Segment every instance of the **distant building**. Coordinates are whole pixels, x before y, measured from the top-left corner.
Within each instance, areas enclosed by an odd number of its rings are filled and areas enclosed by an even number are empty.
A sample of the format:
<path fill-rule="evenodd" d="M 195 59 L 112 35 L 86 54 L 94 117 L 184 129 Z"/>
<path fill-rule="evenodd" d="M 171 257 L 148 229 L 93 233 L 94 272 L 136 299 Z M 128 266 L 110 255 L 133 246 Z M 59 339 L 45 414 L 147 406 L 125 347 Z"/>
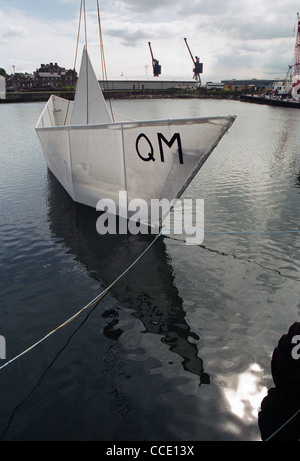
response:
<path fill-rule="evenodd" d="M 34 77 L 32 74 L 24 73 L 15 73 L 6 78 L 6 86 L 8 91 L 19 91 L 26 90 L 30 89 L 34 87 Z"/>
<path fill-rule="evenodd" d="M 66 70 L 65 68 L 61 67 L 56 63 L 52 63 L 48 64 L 41 64 L 41 67 L 34 72 L 35 88 L 58 89 L 59 87 L 74 86 L 77 80 L 77 72 L 74 70 Z"/>
<path fill-rule="evenodd" d="M 199 85 L 195 80 L 191 81 L 169 80 L 129 80 L 124 79 L 120 80 L 99 81 L 101 88 L 105 90 L 112 90 L 116 91 L 121 90 L 153 90 L 184 89 L 195 89 L 199 87 Z M 207 82 L 200 87 L 201 88 L 209 90 L 246 91 L 252 91 L 263 90 L 267 91 L 272 90 L 274 80 L 256 79 L 245 79 L 241 80 L 234 79 L 230 80 L 223 80 L 220 82 Z"/>
<path fill-rule="evenodd" d="M 77 79 L 77 72 L 74 70 L 68 70 L 55 64 L 52 63 L 48 64 L 44 64 L 32 74 L 26 73 L 14 73 L 6 78 L 6 86 L 8 91 L 21 91 L 53 89 L 59 89 L 65 87 L 75 86 Z"/>
<path fill-rule="evenodd" d="M 235 90 L 239 91 L 244 90 L 249 91 L 256 90 L 254 91 L 265 90 L 272 90 L 274 80 L 260 79 L 234 79 L 230 80 L 221 80 L 224 85 L 224 89 L 227 90 Z"/>
<path fill-rule="evenodd" d="M 198 83 L 194 81 L 184 81 L 180 80 L 176 81 L 160 80 L 123 80 L 117 80 L 99 81 L 100 86 L 104 90 L 112 90 L 116 91 L 121 90 L 156 90 L 179 89 L 195 89 Z"/>
<path fill-rule="evenodd" d="M 0 75 L 0 99 L 6 99 L 6 84 L 5 77 L 4 77 Z"/>
<path fill-rule="evenodd" d="M 223 82 L 217 83 L 211 82 L 207 82 L 204 87 L 209 90 L 210 89 L 218 89 L 223 90 L 224 88 L 224 84 Z"/>

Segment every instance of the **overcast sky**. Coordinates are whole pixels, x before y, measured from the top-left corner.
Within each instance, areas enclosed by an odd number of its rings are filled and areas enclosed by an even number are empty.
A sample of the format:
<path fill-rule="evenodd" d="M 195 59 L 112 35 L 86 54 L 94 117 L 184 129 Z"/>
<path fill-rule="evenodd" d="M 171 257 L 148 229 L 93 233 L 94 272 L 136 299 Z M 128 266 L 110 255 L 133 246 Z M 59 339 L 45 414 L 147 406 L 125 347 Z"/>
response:
<path fill-rule="evenodd" d="M 176 0 L 100 0 L 101 20 L 108 77 L 114 79 L 125 78 L 143 79 L 152 77 L 151 58 L 147 41 L 151 41 L 154 57 L 160 61 L 163 70 L 160 79 L 191 79 L 193 75 L 193 65 L 184 41 L 186 36 L 193 55 L 199 56 L 204 65 L 202 78 L 202 82 L 237 78 L 284 78 L 293 59 L 296 34 L 297 13 L 300 8 L 300 0 L 189 0 L 188 2 Z M 16 72 L 32 72 L 43 63 L 56 62 L 61 66 L 69 69 L 74 67 L 80 5 L 80 0 L 0 0 L 0 65 L 11 75 L 14 65 Z M 86 0 L 88 39 L 88 48 L 97 76 L 101 79 L 101 72 L 96 0 Z M 81 51 L 84 37 L 81 33 L 80 49 Z"/>

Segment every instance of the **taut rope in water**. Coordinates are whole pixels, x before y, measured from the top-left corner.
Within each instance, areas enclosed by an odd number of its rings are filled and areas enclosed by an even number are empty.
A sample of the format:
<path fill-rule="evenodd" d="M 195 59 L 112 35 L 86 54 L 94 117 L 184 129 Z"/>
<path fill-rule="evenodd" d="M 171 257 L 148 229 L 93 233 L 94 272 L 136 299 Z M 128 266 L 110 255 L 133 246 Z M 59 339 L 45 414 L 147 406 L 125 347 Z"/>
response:
<path fill-rule="evenodd" d="M 162 229 L 160 232 L 149 245 L 131 265 L 119 276 L 104 290 L 85 306 L 81 309 L 75 314 L 59 326 L 50 332 L 38 341 L 28 348 L 10 360 L 0 367 L 0 371 L 24 355 L 32 350 L 56 332 L 71 322 L 81 314 L 82 312 L 96 304 L 111 290 L 116 283 L 128 273 L 130 269 L 134 267 L 137 262 L 142 258 L 153 245 L 162 234 Z"/>

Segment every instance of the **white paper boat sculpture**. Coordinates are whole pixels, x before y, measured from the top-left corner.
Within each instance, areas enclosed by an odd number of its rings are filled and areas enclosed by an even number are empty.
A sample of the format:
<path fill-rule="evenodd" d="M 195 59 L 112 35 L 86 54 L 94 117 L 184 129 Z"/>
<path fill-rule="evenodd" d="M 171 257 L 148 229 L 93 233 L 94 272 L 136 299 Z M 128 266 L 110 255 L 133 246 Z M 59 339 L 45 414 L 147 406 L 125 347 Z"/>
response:
<path fill-rule="evenodd" d="M 150 211 L 152 199 L 166 199 L 170 201 L 180 197 L 223 136 L 235 120 L 235 116 L 223 116 L 142 121 L 116 121 L 116 117 L 110 114 L 100 87 L 90 62 L 86 48 L 84 47 L 74 102 L 52 95 L 49 99 L 35 127 L 49 168 L 74 201 L 95 208 L 99 199 L 112 199 L 116 205 L 116 214 L 128 218 L 128 203 L 133 200 L 146 202 Z M 127 203 L 120 203 L 119 196 L 120 191 L 126 192 Z M 140 221 L 149 222 L 149 215 L 143 217 Z"/>

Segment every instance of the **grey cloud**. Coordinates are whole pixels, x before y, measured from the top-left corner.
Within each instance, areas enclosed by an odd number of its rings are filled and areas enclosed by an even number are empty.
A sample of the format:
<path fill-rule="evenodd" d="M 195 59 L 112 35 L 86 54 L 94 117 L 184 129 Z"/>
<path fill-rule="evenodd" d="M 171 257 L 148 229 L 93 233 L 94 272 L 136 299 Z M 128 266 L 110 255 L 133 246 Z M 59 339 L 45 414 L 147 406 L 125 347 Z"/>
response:
<path fill-rule="evenodd" d="M 115 5 L 124 12 L 130 10 L 130 13 L 135 12 L 140 14 L 145 12 L 145 20 L 147 20 L 147 15 L 151 13 L 153 21 L 153 16 L 159 16 L 158 20 L 167 22 L 171 18 L 175 18 L 185 20 L 190 19 L 194 27 L 198 28 L 200 36 L 203 32 L 214 34 L 224 32 L 230 39 L 257 40 L 288 37 L 291 36 L 294 23 L 296 20 L 296 10 L 293 12 L 292 8 L 293 2 L 289 5 L 289 9 L 283 8 L 281 0 L 273 0 L 269 10 L 266 2 L 264 5 L 254 0 L 250 3 L 238 0 L 228 0 L 224 1 L 220 0 L 190 0 L 186 2 L 170 0 L 115 0 Z"/>
<path fill-rule="evenodd" d="M 1 27 L 0 34 L 0 39 L 9 39 L 15 37 L 22 37 L 26 35 L 26 33 L 27 33 L 25 28 L 16 26 L 16 27 L 8 25 L 4 26 Z"/>
<path fill-rule="evenodd" d="M 127 10 L 129 9 L 134 12 L 144 12 L 149 11 L 153 13 L 169 8 L 172 10 L 174 7 L 174 0 L 150 0 L 152 1 L 146 0 L 117 0 L 114 2 L 116 7 L 123 10 Z"/>
<path fill-rule="evenodd" d="M 242 10 L 242 3 L 238 0 L 228 0 L 224 1 L 216 0 L 189 0 L 189 2 L 178 2 L 178 14 L 182 16 L 194 16 L 198 15 L 200 20 L 204 17 L 209 16 L 213 16 L 216 22 L 222 27 L 222 19 L 220 20 L 220 16 L 226 15 L 226 13 L 231 14 L 238 8 Z"/>
<path fill-rule="evenodd" d="M 292 36 L 292 25 L 284 20 L 284 17 L 279 23 L 276 21 L 271 22 L 266 21 L 262 18 L 255 18 L 255 17 L 251 20 L 245 19 L 247 20 L 233 22 L 229 18 L 224 22 L 224 26 L 227 32 L 231 34 L 232 38 L 240 39 L 245 40 L 265 40 L 281 38 L 287 38 Z"/>
<path fill-rule="evenodd" d="M 106 30 L 106 35 L 110 36 L 111 37 L 116 37 L 121 40 L 122 43 L 126 46 L 135 46 L 140 42 L 147 39 L 147 35 L 145 33 L 138 31 L 131 31 L 126 28 L 118 28 L 113 29 L 110 29 Z"/>
<path fill-rule="evenodd" d="M 169 0 L 115 0 L 115 6 L 124 10 L 129 10 L 141 13 L 142 12 L 151 12 L 152 14 L 165 12 L 164 13 L 167 19 L 168 14 L 172 15 L 175 11 L 180 17 L 200 15 L 213 15 L 217 16 L 229 11 L 233 11 L 237 8 L 241 8 L 241 4 L 240 0 L 228 0 L 224 1 L 220 0 L 189 0 L 189 2 Z"/>

